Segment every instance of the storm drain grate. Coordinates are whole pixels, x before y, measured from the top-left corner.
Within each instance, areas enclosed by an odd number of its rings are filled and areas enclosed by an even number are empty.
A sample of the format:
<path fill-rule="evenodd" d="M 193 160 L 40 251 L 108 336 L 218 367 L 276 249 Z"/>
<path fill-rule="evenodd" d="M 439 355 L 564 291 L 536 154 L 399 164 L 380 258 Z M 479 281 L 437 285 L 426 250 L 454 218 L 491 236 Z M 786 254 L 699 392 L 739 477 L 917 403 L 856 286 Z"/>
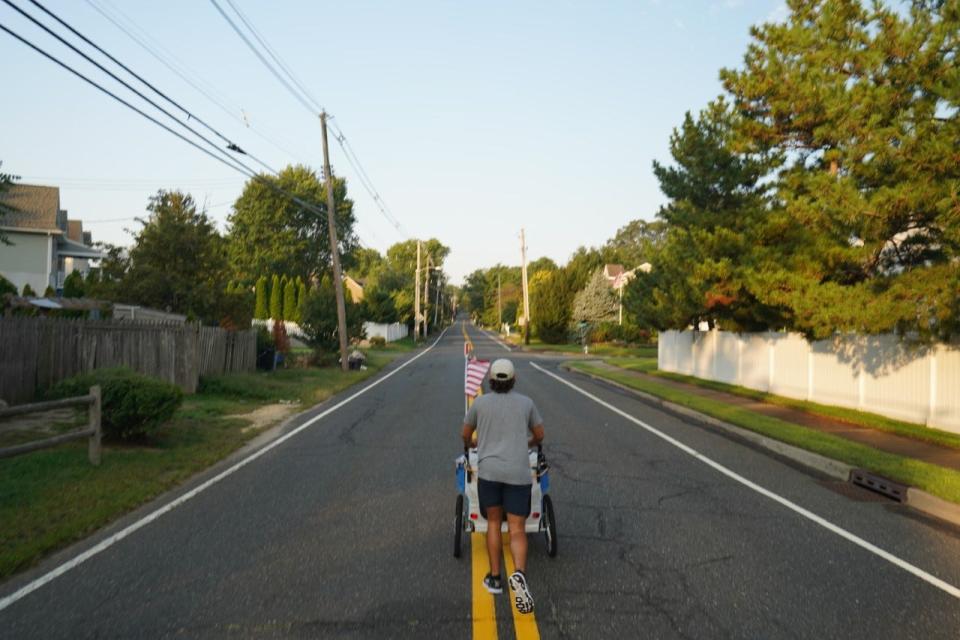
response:
<path fill-rule="evenodd" d="M 850 482 L 857 485 L 881 494 L 899 502 L 905 502 L 907 495 L 907 487 L 884 478 L 860 469 L 855 469 L 850 472 Z"/>

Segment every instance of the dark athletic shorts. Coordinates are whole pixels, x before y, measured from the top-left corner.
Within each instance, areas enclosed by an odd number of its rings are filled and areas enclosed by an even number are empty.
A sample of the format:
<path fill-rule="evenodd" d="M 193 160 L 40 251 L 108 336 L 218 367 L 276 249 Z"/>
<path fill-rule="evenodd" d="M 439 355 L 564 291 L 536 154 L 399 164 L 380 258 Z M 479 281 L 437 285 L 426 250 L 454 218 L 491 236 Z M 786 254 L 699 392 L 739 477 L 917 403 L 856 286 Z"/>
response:
<path fill-rule="evenodd" d="M 486 480 L 478 477 L 478 495 L 481 514 L 486 518 L 486 508 L 501 506 L 506 513 L 526 517 L 530 515 L 531 490 L 532 484 L 518 485 Z"/>

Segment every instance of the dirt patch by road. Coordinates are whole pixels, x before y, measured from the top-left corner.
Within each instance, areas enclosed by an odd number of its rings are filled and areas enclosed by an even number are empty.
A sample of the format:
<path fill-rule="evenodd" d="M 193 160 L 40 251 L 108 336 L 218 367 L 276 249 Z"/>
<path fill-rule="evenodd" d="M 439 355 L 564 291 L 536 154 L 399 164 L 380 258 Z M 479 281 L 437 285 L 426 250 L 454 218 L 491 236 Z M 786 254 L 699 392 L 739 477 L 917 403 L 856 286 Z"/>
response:
<path fill-rule="evenodd" d="M 263 406 L 249 413 L 230 416 L 246 420 L 250 423 L 242 429 L 245 432 L 252 430 L 259 430 L 277 423 L 300 408 L 300 403 L 277 403 Z"/>

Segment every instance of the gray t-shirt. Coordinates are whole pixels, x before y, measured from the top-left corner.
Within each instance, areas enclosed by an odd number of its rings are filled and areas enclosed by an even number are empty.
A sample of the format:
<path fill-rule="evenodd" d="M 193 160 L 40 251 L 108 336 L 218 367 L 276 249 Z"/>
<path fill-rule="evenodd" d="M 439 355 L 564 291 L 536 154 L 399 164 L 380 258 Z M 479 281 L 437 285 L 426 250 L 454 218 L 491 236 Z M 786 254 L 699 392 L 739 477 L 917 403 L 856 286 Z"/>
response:
<path fill-rule="evenodd" d="M 532 484 L 532 480 L 528 452 L 529 434 L 534 427 L 542 424 L 542 419 L 532 400 L 526 396 L 512 391 L 507 393 L 492 393 L 478 397 L 465 415 L 465 424 L 477 427 L 478 447 L 479 477 L 488 480 L 520 485 Z"/>

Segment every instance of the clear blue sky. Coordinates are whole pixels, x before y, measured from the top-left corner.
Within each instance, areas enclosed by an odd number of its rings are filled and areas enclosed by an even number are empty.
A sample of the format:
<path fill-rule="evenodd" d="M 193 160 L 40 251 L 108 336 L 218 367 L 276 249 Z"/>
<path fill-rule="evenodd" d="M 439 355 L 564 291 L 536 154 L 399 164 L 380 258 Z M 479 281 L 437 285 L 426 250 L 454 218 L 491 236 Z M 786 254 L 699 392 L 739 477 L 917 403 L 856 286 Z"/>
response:
<path fill-rule="evenodd" d="M 632 2 L 338 2 L 234 0 L 343 128 L 385 201 L 412 237 L 436 237 L 453 249 L 446 268 L 456 283 L 471 270 L 496 263 L 519 264 L 519 229 L 525 226 L 531 259 L 546 255 L 561 263 L 580 245 L 600 245 L 631 219 L 651 219 L 663 200 L 651 171 L 652 159 L 668 160 L 668 136 L 687 110 L 698 110 L 720 92 L 718 69 L 741 64 L 750 25 L 784 16 L 782 0 L 636 0 Z M 231 204 L 242 188 L 243 179 L 89 87 L 0 32 L 0 59 L 4 60 L 4 96 L 0 103 L 0 156 L 4 170 L 22 175 L 25 182 L 61 185 L 61 204 L 101 241 L 126 244 L 149 195 L 161 187 L 190 190 L 224 229 Z M 242 108 L 253 127 L 286 150 L 270 145 L 169 71 L 84 1 L 48 0 L 47 6 L 213 125 L 276 167 L 295 161 L 321 166 L 319 124 L 261 66 L 208 1 L 196 0 L 140 1 L 94 0 L 108 9 L 118 7 L 204 81 L 237 116 Z M 332 147 L 334 171 L 350 179 L 362 241 L 381 250 L 403 238 L 379 213 L 336 146 Z M 0 21 L 85 70 L 93 69 L 3 5 Z"/>

